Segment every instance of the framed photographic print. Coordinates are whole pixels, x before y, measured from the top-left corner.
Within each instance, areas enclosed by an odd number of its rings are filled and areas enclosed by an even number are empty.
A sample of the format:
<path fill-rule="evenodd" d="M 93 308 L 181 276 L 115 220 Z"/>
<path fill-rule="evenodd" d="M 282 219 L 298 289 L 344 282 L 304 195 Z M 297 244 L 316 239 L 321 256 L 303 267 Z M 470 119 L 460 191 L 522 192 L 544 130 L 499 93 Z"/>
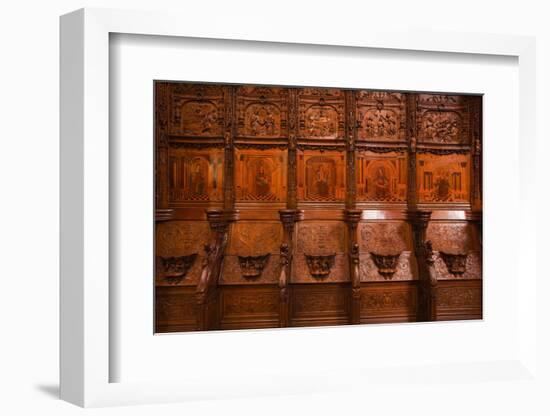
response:
<path fill-rule="evenodd" d="M 414 389 L 430 390 L 430 383 L 465 383 L 464 387 L 443 388 L 436 399 L 443 402 L 461 390 L 485 381 L 532 382 L 536 367 L 536 267 L 527 260 L 535 246 L 535 219 L 529 214 L 534 160 L 534 42 L 532 38 L 449 33 L 427 36 L 419 31 L 399 32 L 350 27 L 330 34 L 320 28 L 279 30 L 276 26 L 249 27 L 245 20 L 207 27 L 174 14 L 84 9 L 61 18 L 61 249 L 61 397 L 82 407 L 366 389 L 381 399 L 391 383 L 406 396 Z M 233 34 L 234 25 L 240 23 L 247 36 Z"/>
<path fill-rule="evenodd" d="M 482 281 L 481 96 L 326 88 L 155 81 L 156 183 L 155 266 L 155 332 L 266 328 L 470 319 L 482 318 Z"/>

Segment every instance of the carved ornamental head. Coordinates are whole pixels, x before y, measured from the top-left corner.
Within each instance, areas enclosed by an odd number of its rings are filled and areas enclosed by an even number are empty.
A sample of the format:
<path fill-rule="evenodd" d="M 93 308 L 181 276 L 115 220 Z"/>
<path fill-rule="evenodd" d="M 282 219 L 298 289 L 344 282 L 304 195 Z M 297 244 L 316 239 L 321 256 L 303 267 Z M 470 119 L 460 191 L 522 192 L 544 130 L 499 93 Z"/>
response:
<path fill-rule="evenodd" d="M 384 255 L 378 254 L 371 252 L 371 256 L 375 264 L 378 269 L 378 273 L 386 279 L 391 279 L 396 271 L 398 260 L 401 253 L 396 254 Z"/>
<path fill-rule="evenodd" d="M 239 264 L 241 269 L 242 277 L 249 279 L 255 279 L 260 277 L 264 268 L 267 263 L 270 256 L 270 252 L 266 254 L 257 256 L 238 256 Z"/>
<path fill-rule="evenodd" d="M 332 267 L 334 266 L 336 254 L 324 255 L 309 255 L 305 254 L 306 260 L 308 267 L 310 273 L 312 277 L 317 278 L 324 278 L 329 276 Z"/>
<path fill-rule="evenodd" d="M 177 284 L 183 280 L 193 265 L 198 255 L 196 252 L 192 254 L 183 256 L 167 257 L 159 257 L 159 262 L 160 274 L 164 280 L 172 284 Z"/>

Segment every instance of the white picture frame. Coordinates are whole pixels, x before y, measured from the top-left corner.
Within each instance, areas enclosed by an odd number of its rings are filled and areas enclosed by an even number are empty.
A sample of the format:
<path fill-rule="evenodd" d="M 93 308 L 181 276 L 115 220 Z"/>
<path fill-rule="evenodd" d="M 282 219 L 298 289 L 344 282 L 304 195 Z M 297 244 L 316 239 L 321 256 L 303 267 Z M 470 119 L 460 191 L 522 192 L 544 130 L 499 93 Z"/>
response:
<path fill-rule="evenodd" d="M 284 49 L 284 44 L 329 45 L 336 47 L 375 48 L 460 54 L 503 55 L 517 58 L 519 70 L 519 188 L 517 257 L 522 266 L 522 281 L 517 293 L 518 344 L 515 356 L 497 362 L 483 361 L 464 364 L 442 363 L 438 366 L 419 364 L 417 370 L 428 378 L 442 371 L 465 382 L 482 382 L 471 374 L 481 371 L 503 374 L 503 379 L 518 383 L 527 379 L 537 384 L 536 269 L 533 254 L 536 250 L 536 226 L 533 176 L 536 156 L 535 105 L 535 39 L 530 37 L 463 33 L 427 33 L 419 31 L 382 31 L 375 29 L 350 27 L 346 30 L 331 33 L 311 25 L 311 30 L 287 28 L 283 31 L 270 23 L 248 27 L 244 19 L 240 22 L 222 20 L 208 27 L 178 14 L 96 9 L 82 9 L 61 17 L 61 336 L 60 340 L 61 378 L 60 398 L 83 407 L 181 401 L 199 398 L 230 397 L 269 394 L 333 391 L 342 388 L 342 380 L 353 380 L 354 388 L 376 385 L 377 380 L 403 376 L 398 369 L 382 368 L 359 374 L 351 368 L 333 369 L 324 382 L 315 381 L 315 375 L 280 374 L 249 383 L 228 385 L 228 379 L 221 376 L 216 384 L 195 378 L 175 381 L 111 382 L 110 365 L 119 358 L 110 348 L 110 310 L 113 300 L 109 295 L 110 257 L 110 171 L 113 167 L 109 151 L 109 98 L 110 90 L 109 67 L 109 36 L 114 33 L 244 41 L 279 42 Z M 336 337 L 335 333 L 325 332 L 325 337 Z M 241 24 L 239 32 L 234 32 L 235 24 Z"/>

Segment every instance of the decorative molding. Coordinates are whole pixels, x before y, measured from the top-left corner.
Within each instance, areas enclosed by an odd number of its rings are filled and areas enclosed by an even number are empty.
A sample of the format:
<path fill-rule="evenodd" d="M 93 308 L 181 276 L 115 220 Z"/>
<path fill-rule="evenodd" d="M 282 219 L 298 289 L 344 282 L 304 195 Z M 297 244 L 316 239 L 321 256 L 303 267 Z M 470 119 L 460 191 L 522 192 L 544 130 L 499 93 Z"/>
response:
<path fill-rule="evenodd" d="M 211 148 L 220 149 L 224 147 L 224 142 L 220 140 L 220 141 L 216 142 L 212 141 L 213 142 L 190 142 L 177 140 L 177 141 L 173 140 L 169 140 L 169 147 L 176 149 L 184 148 L 195 149 L 209 149 Z"/>
<path fill-rule="evenodd" d="M 417 149 L 417 153 L 426 154 L 442 155 L 461 154 L 469 154 L 471 149 L 462 147 L 458 148 L 446 148 L 424 147 L 420 147 L 420 145 Z"/>
<path fill-rule="evenodd" d="M 252 149 L 261 150 L 280 149 L 284 150 L 288 148 L 288 144 L 284 143 L 247 143 L 237 142 L 234 144 L 234 148 L 241 150 L 242 149 Z"/>
<path fill-rule="evenodd" d="M 310 144 L 300 143 L 296 145 L 299 150 L 314 150 L 322 152 L 329 151 L 342 151 L 342 152 L 346 150 L 346 145 L 344 144 L 339 145 L 317 144 Z"/>
<path fill-rule="evenodd" d="M 362 142 L 358 142 L 356 148 L 358 152 L 368 152 L 366 151 L 377 153 L 388 153 L 392 152 L 401 153 L 406 153 L 408 147 L 404 146 L 378 146 L 366 145 Z"/>

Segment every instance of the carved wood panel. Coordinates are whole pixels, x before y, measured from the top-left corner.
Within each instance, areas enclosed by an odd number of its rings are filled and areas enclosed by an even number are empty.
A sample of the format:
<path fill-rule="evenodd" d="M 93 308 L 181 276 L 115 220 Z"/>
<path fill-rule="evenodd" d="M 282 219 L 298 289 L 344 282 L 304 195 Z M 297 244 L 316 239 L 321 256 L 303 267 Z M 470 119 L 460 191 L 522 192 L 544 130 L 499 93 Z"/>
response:
<path fill-rule="evenodd" d="M 293 326 L 303 326 L 326 325 L 344 324 L 348 322 L 349 318 L 349 294 L 344 285 L 325 284 L 323 285 L 296 285 L 292 293 L 291 306 L 291 321 Z"/>
<path fill-rule="evenodd" d="M 443 155 L 425 154 L 417 155 L 417 176 L 418 198 L 420 202 L 429 203 L 468 203 L 470 196 L 470 156 L 463 154 Z"/>
<path fill-rule="evenodd" d="M 466 96 L 448 95 L 418 94 L 418 106 L 417 119 L 420 142 L 431 144 L 469 144 L 471 141 L 468 100 Z"/>
<path fill-rule="evenodd" d="M 432 242 L 435 255 L 435 260 L 434 264 L 438 280 L 453 279 L 481 279 L 482 273 L 480 245 L 474 229 L 470 224 L 463 222 L 434 222 L 428 226 L 427 233 L 427 238 Z"/>
<path fill-rule="evenodd" d="M 288 131 L 288 110 L 287 106 L 288 90 L 284 88 L 252 86 L 242 86 L 237 89 L 237 135 L 242 137 L 259 138 L 286 138 Z"/>
<path fill-rule="evenodd" d="M 407 192 L 407 162 L 405 153 L 391 152 L 383 154 L 371 152 L 362 152 L 357 155 L 356 167 L 357 185 L 357 201 L 363 201 L 387 203 L 402 203 L 406 202 Z"/>
<path fill-rule="evenodd" d="M 416 320 L 418 293 L 415 282 L 399 282 L 390 284 L 376 283 L 366 283 L 361 286 L 361 323 L 378 322 L 405 322 Z"/>
<path fill-rule="evenodd" d="M 231 229 L 230 238 L 220 277 L 220 284 L 277 284 L 281 268 L 280 263 L 280 246 L 283 242 L 283 229 L 280 222 L 270 221 L 245 221 L 235 223 Z"/>
<path fill-rule="evenodd" d="M 181 286 L 196 285 L 198 281 L 201 271 L 201 267 L 204 257 L 204 245 L 209 241 L 210 231 L 208 223 L 204 221 L 173 221 L 160 223 L 156 226 L 156 286 Z M 170 278 L 177 266 L 177 262 L 182 263 L 187 261 L 189 263 L 184 275 L 181 279 Z M 183 271 L 180 266 L 180 273 Z"/>
<path fill-rule="evenodd" d="M 292 278 L 292 283 L 305 283 L 338 282 L 349 281 L 346 250 L 346 228 L 344 223 L 339 221 L 309 221 L 298 223 L 297 228 L 296 253 L 294 259 L 294 272 Z"/>
<path fill-rule="evenodd" d="M 395 92 L 373 91 L 359 90 L 356 95 L 357 105 L 357 121 L 358 137 L 361 140 L 376 141 L 405 141 L 405 94 Z"/>
<path fill-rule="evenodd" d="M 287 156 L 286 151 L 280 150 L 237 150 L 235 153 L 235 189 L 237 202 L 256 202 L 265 203 L 282 202 L 286 201 L 287 191 Z"/>
<path fill-rule="evenodd" d="M 169 177 L 169 200 L 172 205 L 177 205 L 181 203 L 198 203 L 219 202 L 223 201 L 223 178 L 224 164 L 223 151 L 219 149 L 206 149 L 200 150 L 177 148 L 172 148 L 169 152 L 169 161 L 168 165 Z"/>
<path fill-rule="evenodd" d="M 218 137 L 223 135 L 224 115 L 224 109 L 223 100 L 224 88 L 218 85 L 206 84 L 198 84 L 177 83 L 172 84 L 171 93 L 170 109 L 171 114 L 170 121 L 170 134 L 181 136 L 202 137 Z"/>
<path fill-rule="evenodd" d="M 299 134 L 300 138 L 319 140 L 330 140 L 343 139 L 344 135 L 344 95 L 342 91 L 337 89 L 319 88 L 302 88 L 298 90 L 299 110 Z"/>
<path fill-rule="evenodd" d="M 298 153 L 297 175 L 298 179 L 297 193 L 298 201 L 323 203 L 321 202 L 327 202 L 344 201 L 346 190 L 345 161 L 345 153 L 336 151 L 302 151 Z"/>
<path fill-rule="evenodd" d="M 466 280 L 464 281 L 444 281 L 439 283 L 437 300 L 438 312 L 437 320 L 470 319 L 481 319 L 482 315 L 482 285 L 480 280 Z"/>
<path fill-rule="evenodd" d="M 270 286 L 263 286 L 245 287 L 242 286 L 238 287 L 223 287 L 221 291 L 220 300 L 220 323 L 221 329 L 229 329 L 250 328 L 273 327 L 277 326 L 278 320 L 279 294 L 276 287 Z"/>
<path fill-rule="evenodd" d="M 360 264 L 359 268 L 361 281 L 382 281 L 413 280 L 417 278 L 416 259 L 412 252 L 412 238 L 409 225 L 403 221 L 379 221 L 375 222 L 363 222 L 359 224 L 358 229 L 360 253 Z"/>
<path fill-rule="evenodd" d="M 189 287 L 157 287 L 156 291 L 155 314 L 155 326 L 157 332 L 172 332 L 196 330 L 196 319 L 195 296 L 193 288 Z"/>

